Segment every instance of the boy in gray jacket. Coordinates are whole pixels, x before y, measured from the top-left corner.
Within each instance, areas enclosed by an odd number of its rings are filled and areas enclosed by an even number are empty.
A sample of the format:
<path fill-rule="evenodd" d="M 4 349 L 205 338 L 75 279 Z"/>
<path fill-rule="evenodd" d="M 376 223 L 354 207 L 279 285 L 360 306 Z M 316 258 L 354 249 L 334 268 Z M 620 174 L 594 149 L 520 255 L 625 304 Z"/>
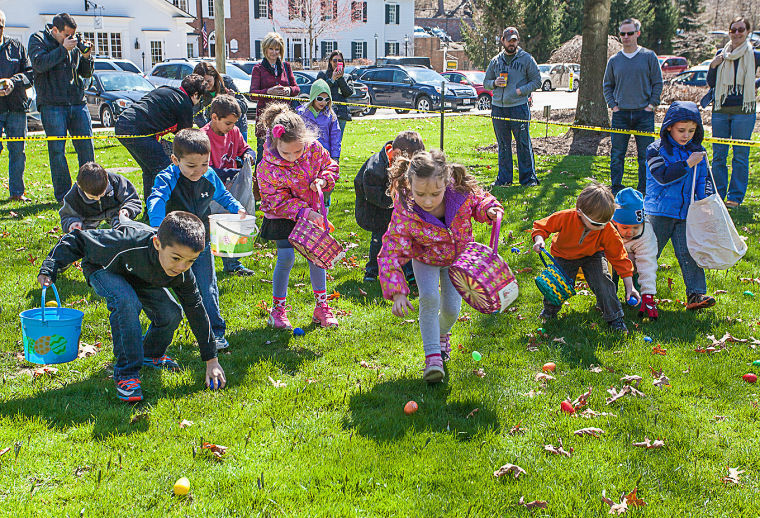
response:
<path fill-rule="evenodd" d="M 121 175 L 107 172 L 102 166 L 94 162 L 87 162 L 80 168 L 76 182 L 64 197 L 62 207 L 59 212 L 63 232 L 67 233 L 77 229 L 84 230 L 97 228 L 105 220 L 113 227 L 118 227 L 120 219 L 127 219 L 134 220 L 142 209 L 141 201 L 133 184 Z"/>
<path fill-rule="evenodd" d="M 525 186 L 535 186 L 539 183 L 535 173 L 535 164 L 529 131 L 530 110 L 528 103 L 530 94 L 541 86 L 540 72 L 534 58 L 528 53 L 518 46 L 519 34 L 516 28 L 510 26 L 504 30 L 501 40 L 504 49 L 491 60 L 487 68 L 483 85 L 487 89 L 493 91 L 492 106 L 492 121 L 498 144 L 498 157 L 499 171 L 494 186 L 507 186 L 513 184 L 513 168 L 511 146 L 512 134 L 516 141 L 519 176 L 520 183 Z"/>

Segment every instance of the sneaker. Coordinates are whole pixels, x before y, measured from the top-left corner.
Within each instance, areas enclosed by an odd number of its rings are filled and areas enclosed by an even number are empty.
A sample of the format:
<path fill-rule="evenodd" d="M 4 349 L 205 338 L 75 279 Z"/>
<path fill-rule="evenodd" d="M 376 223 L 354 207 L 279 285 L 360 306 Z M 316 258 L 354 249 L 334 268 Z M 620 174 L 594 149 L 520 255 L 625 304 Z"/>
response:
<path fill-rule="evenodd" d="M 292 326 L 287 316 L 287 311 L 291 308 L 288 306 L 276 306 L 270 310 L 267 324 L 277 329 L 292 329 Z"/>
<path fill-rule="evenodd" d="M 626 334 L 629 332 L 627 327 L 624 322 L 623 318 L 618 318 L 608 323 L 609 326 L 612 330 Z"/>
<path fill-rule="evenodd" d="M 440 340 L 441 356 L 443 361 L 450 361 L 450 355 L 452 350 L 450 345 L 450 341 L 451 333 L 448 333 L 444 335 L 440 335 Z"/>
<path fill-rule="evenodd" d="M 639 310 L 639 318 L 643 318 L 648 317 L 656 320 L 658 317 L 658 311 L 656 302 L 652 294 L 646 294 L 642 296 L 642 301 Z"/>
<path fill-rule="evenodd" d="M 23 194 L 21 195 L 10 196 L 10 200 L 12 201 L 23 202 L 30 202 L 33 200 Z"/>
<path fill-rule="evenodd" d="M 217 351 L 225 350 L 225 349 L 229 348 L 230 345 L 226 338 L 222 337 L 215 337 L 214 341 L 216 346 Z"/>
<path fill-rule="evenodd" d="M 117 395 L 122 401 L 129 402 L 139 402 L 143 400 L 142 394 L 140 380 L 136 378 L 129 378 L 131 379 L 118 380 L 115 382 Z"/>
<path fill-rule="evenodd" d="M 691 310 L 696 310 L 711 307 L 715 305 L 716 301 L 713 297 L 702 294 L 692 293 L 687 296 L 687 302 L 686 309 Z"/>
<path fill-rule="evenodd" d="M 254 271 L 245 267 L 241 264 L 234 269 L 229 271 L 225 271 L 228 275 L 239 276 L 252 276 L 256 273 Z"/>
<path fill-rule="evenodd" d="M 143 365 L 152 367 L 158 369 L 163 369 L 171 371 L 177 371 L 181 369 L 178 363 L 166 355 L 164 355 L 159 358 L 155 358 L 145 357 L 144 360 Z"/>
<path fill-rule="evenodd" d="M 334 328 L 338 327 L 338 322 L 336 318 L 333 314 L 331 308 L 326 304 L 317 305 L 314 310 L 313 319 L 312 319 L 314 323 L 319 323 L 323 327 L 330 328 Z"/>
<path fill-rule="evenodd" d="M 549 320 L 553 320 L 557 318 L 557 314 L 555 313 L 550 313 L 545 309 L 543 309 L 540 314 L 539 318 L 545 321 Z"/>
<path fill-rule="evenodd" d="M 378 277 L 378 275 L 365 273 L 363 280 L 363 282 L 373 282 L 377 281 Z"/>
<path fill-rule="evenodd" d="M 534 187 L 539 185 L 540 184 L 536 181 L 532 181 L 525 185 L 525 187 Z"/>
<path fill-rule="evenodd" d="M 429 383 L 436 383 L 442 381 L 445 375 L 445 372 L 443 366 L 443 361 L 441 355 L 437 354 L 432 354 L 425 357 L 425 366 L 423 374 L 423 380 Z"/>
<path fill-rule="evenodd" d="M 731 200 L 726 200 L 725 202 L 725 206 L 730 209 L 738 208 L 740 204 L 741 203 Z"/>

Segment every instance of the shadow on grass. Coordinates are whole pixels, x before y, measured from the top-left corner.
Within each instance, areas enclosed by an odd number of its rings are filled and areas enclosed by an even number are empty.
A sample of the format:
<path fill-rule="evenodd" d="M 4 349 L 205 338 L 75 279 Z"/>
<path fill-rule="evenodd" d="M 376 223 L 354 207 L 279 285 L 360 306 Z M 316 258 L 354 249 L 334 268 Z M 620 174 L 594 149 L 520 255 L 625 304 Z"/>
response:
<path fill-rule="evenodd" d="M 47 203 L 26 203 L 13 208 L 0 208 L 0 218 L 4 219 L 7 218 L 22 219 L 26 217 L 33 216 L 48 210 L 57 210 L 60 204 L 53 202 Z M 0 206 L 5 206 L 10 203 L 11 203 L 9 199 L 0 200 Z M 11 216 L 10 212 L 13 212 L 19 216 Z"/>
<path fill-rule="evenodd" d="M 66 271 L 64 275 L 59 275 L 55 284 L 57 290 L 63 304 L 71 303 L 85 298 L 89 295 L 93 295 L 94 301 L 105 300 L 97 296 L 92 288 L 85 281 L 82 273 L 72 267 Z M 41 301 L 41 289 L 35 279 L 35 287 L 27 291 L 25 295 L 30 308 L 38 308 Z M 55 296 L 53 290 L 49 289 L 46 294 L 46 301 L 55 301 Z M 80 278 L 71 278 L 76 275 Z M 79 305 L 75 307 L 82 309 Z"/>
<path fill-rule="evenodd" d="M 451 390 L 447 383 L 428 385 L 419 377 L 413 378 L 402 378 L 376 384 L 367 392 L 354 393 L 349 400 L 350 415 L 343 421 L 343 428 L 354 430 L 363 436 L 380 441 L 400 440 L 407 432 L 424 430 L 436 433 L 452 433 L 459 440 L 469 440 L 483 430 L 499 430 L 500 426 L 496 414 L 493 410 L 482 407 L 482 402 L 471 400 L 448 401 Z M 404 405 L 409 399 L 417 402 L 419 410 L 411 416 L 406 416 L 403 411 Z"/>
<path fill-rule="evenodd" d="M 294 373 L 299 369 L 302 363 L 315 360 L 320 355 L 300 345 L 292 346 L 293 334 L 291 330 L 276 330 L 270 327 L 262 328 L 239 329 L 225 335 L 230 344 L 229 355 L 225 354 L 221 356 L 225 362 L 231 362 L 240 367 L 251 365 L 263 360 L 268 360 L 279 365 L 286 371 Z M 306 338 L 312 330 L 317 329 L 317 324 L 304 328 Z M 308 341 L 304 339 L 302 343 L 306 345 Z"/>

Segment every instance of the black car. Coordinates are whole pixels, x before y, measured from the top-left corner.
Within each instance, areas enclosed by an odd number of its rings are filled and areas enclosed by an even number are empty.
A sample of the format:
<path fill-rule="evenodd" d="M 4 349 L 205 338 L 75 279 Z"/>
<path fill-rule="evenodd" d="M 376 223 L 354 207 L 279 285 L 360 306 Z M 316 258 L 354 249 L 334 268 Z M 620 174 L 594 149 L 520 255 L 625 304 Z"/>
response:
<path fill-rule="evenodd" d="M 89 87 L 85 92 L 85 98 L 90 115 L 93 120 L 99 120 L 104 127 L 113 127 L 119 115 L 134 102 L 139 100 L 149 92 L 153 90 L 155 86 L 139 74 L 120 71 L 99 71 L 94 73 Z"/>
<path fill-rule="evenodd" d="M 310 94 L 311 86 L 316 80 L 318 71 L 308 70 L 294 70 L 293 72 L 296 83 L 300 89 L 299 97 L 308 99 Z M 364 105 L 369 104 L 369 95 L 367 86 L 357 81 L 353 81 L 352 86 L 354 90 L 354 94 L 347 99 L 345 102 Z M 362 106 L 356 106 L 352 105 L 348 107 L 351 115 L 362 115 L 367 110 Z M 347 80 L 351 81 L 350 76 Z"/>
<path fill-rule="evenodd" d="M 392 107 L 399 113 L 408 113 L 403 108 L 411 108 L 421 111 L 447 109 L 468 111 L 473 108 L 477 100 L 477 92 L 472 86 L 458 84 L 448 81 L 438 73 L 425 67 L 413 66 L 386 65 L 369 67 L 364 70 L 360 78 L 362 83 L 368 86 L 371 98 L 370 104 Z M 376 108 L 371 108 L 366 111 L 370 115 L 376 113 Z"/>

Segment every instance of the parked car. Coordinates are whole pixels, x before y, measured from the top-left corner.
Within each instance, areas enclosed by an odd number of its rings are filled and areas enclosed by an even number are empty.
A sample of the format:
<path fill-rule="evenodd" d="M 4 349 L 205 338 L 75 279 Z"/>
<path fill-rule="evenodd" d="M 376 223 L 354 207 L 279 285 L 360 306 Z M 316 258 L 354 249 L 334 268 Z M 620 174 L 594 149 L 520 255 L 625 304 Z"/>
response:
<path fill-rule="evenodd" d="M 445 72 L 441 74 L 446 79 L 454 83 L 468 85 L 475 88 L 478 97 L 475 105 L 478 110 L 490 110 L 493 93 L 483 87 L 485 72 L 479 71 L 467 71 L 455 70 Z"/>
<path fill-rule="evenodd" d="M 260 60 L 248 60 L 246 61 L 232 61 L 231 64 L 239 68 L 249 76 L 251 76 L 254 66 L 260 63 Z"/>
<path fill-rule="evenodd" d="M 127 59 L 114 59 L 107 57 L 98 57 L 96 56 L 94 60 L 94 71 L 107 71 L 105 70 L 116 71 L 124 71 L 145 75 L 141 69 L 133 62 Z"/>
<path fill-rule="evenodd" d="M 707 66 L 696 66 L 675 76 L 675 77 L 667 82 L 670 84 L 677 84 L 689 86 L 695 86 L 702 87 L 707 86 L 707 80 L 706 80 L 709 67 Z"/>
<path fill-rule="evenodd" d="M 318 71 L 306 70 L 293 71 L 296 82 L 300 89 L 299 97 L 308 99 L 312 85 L 316 80 Z M 370 98 L 367 86 L 360 82 L 349 79 L 354 90 L 354 94 L 347 99 L 346 102 L 357 104 L 366 105 L 370 103 Z M 352 106 L 349 106 L 350 115 L 363 115 L 366 110 L 363 106 Z"/>
<path fill-rule="evenodd" d="M 27 123 L 28 129 L 34 131 L 43 130 L 43 126 L 41 121 L 41 117 L 36 104 L 36 91 L 33 85 L 27 89 L 27 95 L 30 100 L 30 105 L 29 112 L 27 112 Z"/>
<path fill-rule="evenodd" d="M 432 37 L 432 34 L 426 31 L 423 27 L 419 26 L 415 26 L 414 28 L 414 32 L 413 34 L 414 38 L 428 38 Z"/>
<path fill-rule="evenodd" d="M 113 127 L 120 114 L 134 102 L 139 100 L 156 87 L 141 75 L 130 72 L 118 71 L 99 71 L 94 73 L 89 86 L 85 92 L 85 100 L 92 120 L 99 120 L 103 127 Z"/>
<path fill-rule="evenodd" d="M 394 107 L 399 114 L 407 111 L 398 108 L 413 108 L 421 111 L 438 110 L 442 108 L 456 110 L 461 109 L 465 111 L 472 109 L 477 101 L 477 92 L 472 86 L 448 82 L 444 77 L 433 70 L 423 67 L 416 67 L 393 65 L 368 67 L 359 78 L 369 89 L 371 104 Z M 366 113 L 370 115 L 376 113 L 376 108 L 369 108 Z"/>
<path fill-rule="evenodd" d="M 206 60 L 178 58 L 156 64 L 146 77 L 151 82 L 157 86 L 165 85 L 179 87 L 182 81 L 187 75 L 191 74 L 196 65 L 202 61 Z M 246 93 L 250 91 L 250 76 L 232 62 L 227 62 L 225 75 L 230 77 L 238 90 L 241 92 Z M 255 116 L 256 103 L 247 97 L 248 107 L 248 114 L 251 119 Z"/>
<path fill-rule="evenodd" d="M 572 63 L 557 63 L 553 64 L 540 64 L 539 67 L 542 77 L 542 82 L 541 89 L 544 91 L 550 91 L 559 88 L 566 88 L 570 89 L 570 72 L 573 71 L 573 80 L 572 91 L 577 90 L 579 86 L 580 74 L 580 65 Z"/>
<path fill-rule="evenodd" d="M 425 67 L 431 69 L 433 68 L 429 57 L 419 56 L 410 56 L 406 57 L 398 56 L 386 56 L 377 58 L 375 65 L 392 65 L 419 66 Z"/>
<path fill-rule="evenodd" d="M 660 55 L 658 59 L 663 74 L 677 74 L 684 71 L 689 67 L 686 58 L 672 55 Z"/>
<path fill-rule="evenodd" d="M 436 26 L 431 29 L 432 35 L 438 37 L 441 41 L 446 42 L 451 42 L 452 38 L 442 29 L 441 28 Z"/>

